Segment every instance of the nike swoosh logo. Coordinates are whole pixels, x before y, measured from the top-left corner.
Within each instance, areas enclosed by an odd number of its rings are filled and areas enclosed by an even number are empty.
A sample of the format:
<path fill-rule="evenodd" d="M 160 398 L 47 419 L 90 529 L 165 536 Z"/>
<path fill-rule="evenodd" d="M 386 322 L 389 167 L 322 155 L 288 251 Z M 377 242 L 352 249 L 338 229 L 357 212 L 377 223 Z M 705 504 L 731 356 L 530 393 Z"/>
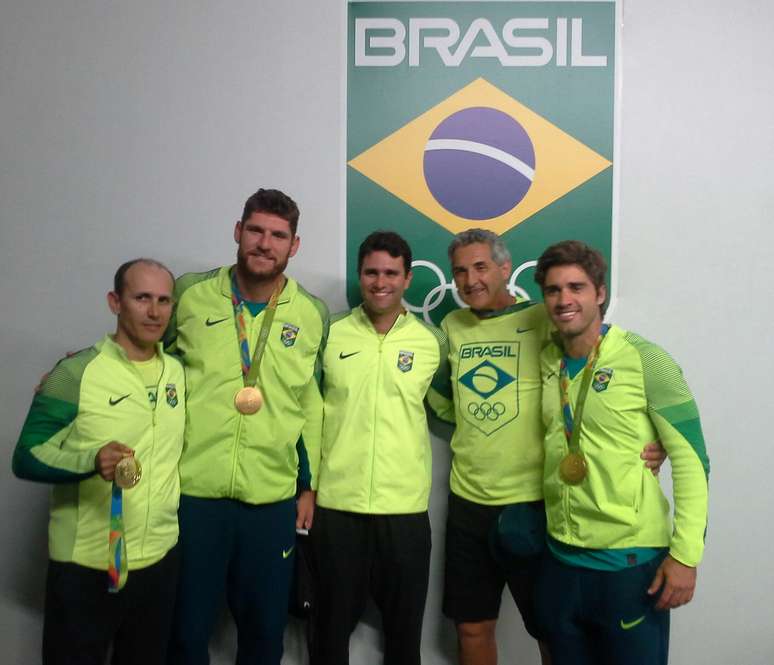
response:
<path fill-rule="evenodd" d="M 231 317 L 225 317 L 221 319 L 216 320 L 212 320 L 208 317 L 206 321 L 205 320 L 205 325 L 208 327 L 212 326 L 227 320 L 227 319 Z"/>
<path fill-rule="evenodd" d="M 527 332 L 534 330 L 534 328 L 517 328 L 517 334 L 519 334 Z"/>
<path fill-rule="evenodd" d="M 114 406 L 130 396 L 132 394 L 127 394 L 125 395 L 120 397 L 116 399 L 110 398 L 109 397 L 109 402 L 110 406 Z"/>
<path fill-rule="evenodd" d="M 641 623 L 645 620 L 645 615 L 641 616 L 641 617 L 630 622 L 624 622 L 622 618 L 620 621 L 620 627 L 624 630 L 628 630 L 635 627 Z"/>
<path fill-rule="evenodd" d="M 287 559 L 290 556 L 294 549 L 294 546 L 291 546 L 291 548 L 287 550 L 282 549 L 282 555 L 283 559 Z"/>
<path fill-rule="evenodd" d="M 545 376 L 544 380 L 548 380 L 557 375 L 552 371 Z"/>
<path fill-rule="evenodd" d="M 345 354 L 342 352 L 340 352 L 339 357 L 341 359 L 345 359 L 360 353 L 360 351 L 356 351 L 351 353 Z"/>

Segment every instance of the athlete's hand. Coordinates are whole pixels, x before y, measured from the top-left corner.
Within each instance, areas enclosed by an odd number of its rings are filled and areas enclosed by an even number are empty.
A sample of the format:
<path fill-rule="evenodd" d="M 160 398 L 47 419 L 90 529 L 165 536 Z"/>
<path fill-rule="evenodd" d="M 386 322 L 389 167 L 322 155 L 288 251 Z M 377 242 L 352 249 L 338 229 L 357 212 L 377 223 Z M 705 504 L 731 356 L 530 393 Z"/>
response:
<path fill-rule="evenodd" d="M 313 522 L 314 511 L 315 505 L 315 491 L 307 490 L 301 493 L 297 500 L 297 510 L 296 529 L 311 529 Z"/>
<path fill-rule="evenodd" d="M 672 609 L 686 604 L 691 601 L 695 589 L 697 572 L 695 567 L 686 566 L 668 555 L 657 570 L 654 578 L 648 590 L 648 595 L 655 595 L 661 588 L 661 592 L 655 607 L 660 610 Z"/>
<path fill-rule="evenodd" d="M 641 459 L 645 461 L 645 467 L 651 470 L 654 476 L 658 475 L 661 467 L 667 457 L 667 454 L 660 441 L 656 441 L 647 444 L 643 449 L 640 455 Z"/>
<path fill-rule="evenodd" d="M 102 446 L 95 456 L 95 469 L 102 478 L 107 481 L 112 481 L 114 478 L 116 466 L 121 459 L 134 455 L 134 450 L 123 444 L 116 441 L 112 441 Z"/>

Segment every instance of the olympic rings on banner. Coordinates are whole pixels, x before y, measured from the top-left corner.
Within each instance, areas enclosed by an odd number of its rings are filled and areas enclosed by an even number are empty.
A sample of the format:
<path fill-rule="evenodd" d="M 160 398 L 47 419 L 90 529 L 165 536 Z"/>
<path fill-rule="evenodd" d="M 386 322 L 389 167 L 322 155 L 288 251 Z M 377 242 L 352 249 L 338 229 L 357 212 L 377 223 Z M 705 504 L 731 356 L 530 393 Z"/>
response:
<path fill-rule="evenodd" d="M 467 307 L 460 297 L 453 279 L 447 282 L 446 277 L 442 269 L 432 262 L 425 260 L 420 259 L 412 261 L 412 270 L 418 268 L 425 268 L 431 271 L 439 283 L 427 292 L 421 305 L 415 305 L 403 299 L 403 304 L 407 310 L 417 314 L 421 314 L 426 322 L 432 324 L 430 313 L 441 305 L 444 300 L 447 291 L 450 291 L 457 306 L 461 308 Z M 516 283 L 522 272 L 537 265 L 535 259 L 523 263 L 514 270 L 508 282 L 507 287 L 510 294 L 516 297 L 530 299 L 528 292 Z"/>

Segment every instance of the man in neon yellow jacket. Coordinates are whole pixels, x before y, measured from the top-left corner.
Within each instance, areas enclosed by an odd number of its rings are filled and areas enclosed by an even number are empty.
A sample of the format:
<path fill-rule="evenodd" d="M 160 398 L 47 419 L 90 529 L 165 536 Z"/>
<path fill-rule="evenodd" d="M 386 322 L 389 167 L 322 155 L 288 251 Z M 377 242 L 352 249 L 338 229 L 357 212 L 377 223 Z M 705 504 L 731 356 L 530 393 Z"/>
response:
<path fill-rule="evenodd" d="M 578 241 L 565 241 L 548 248 L 538 261 L 535 277 L 543 292 L 546 309 L 558 332 L 557 343 L 545 348 L 540 359 L 543 382 L 543 420 L 546 427 L 544 485 L 550 555 L 545 558 L 536 593 L 539 622 L 548 641 L 554 665 L 666 665 L 668 656 L 669 610 L 691 601 L 696 583 L 696 568 L 702 557 L 707 519 L 709 467 L 697 407 L 679 367 L 662 348 L 618 327 L 603 324 L 606 263 L 599 252 Z M 675 518 L 656 478 L 643 468 L 638 458 L 644 444 L 659 437 L 671 460 Z"/>
<path fill-rule="evenodd" d="M 146 258 L 125 263 L 118 270 L 107 302 L 117 318 L 116 333 L 59 362 L 43 382 L 35 396 L 14 453 L 12 470 L 20 478 L 53 484 L 49 532 L 50 559 L 46 587 L 43 645 L 43 665 L 71 663 L 104 663 L 111 643 L 119 661 L 136 664 L 164 664 L 176 588 L 179 486 L 178 463 L 182 449 L 185 418 L 185 381 L 180 361 L 163 353 L 159 342 L 171 315 L 174 278 L 164 266 Z M 132 477 L 137 486 L 125 490 L 113 483 L 117 466 L 139 462 L 141 472 Z M 115 578 L 109 578 L 111 563 Z"/>
<path fill-rule="evenodd" d="M 454 280 L 460 296 L 469 308 L 452 311 L 442 320 L 441 329 L 448 335 L 453 395 L 449 398 L 431 388 L 427 400 L 439 416 L 457 424 L 450 446 L 453 452 L 446 534 L 446 551 L 443 612 L 456 623 L 460 663 L 467 665 L 493 665 L 498 661 L 495 631 L 503 589 L 507 584 L 529 633 L 539 638 L 533 605 L 534 579 L 539 556 L 501 556 L 491 539 L 504 517 L 523 526 L 519 532 L 534 532 L 543 519 L 543 427 L 541 421 L 540 351 L 550 342 L 552 326 L 541 303 L 518 301 L 507 289 L 512 269 L 510 255 L 502 239 L 489 230 L 472 228 L 457 234 L 448 250 Z M 658 467 L 663 460 L 658 444 L 650 444 L 642 452 L 646 467 Z M 543 663 L 549 663 L 546 645 L 539 643 Z"/>
<path fill-rule="evenodd" d="M 209 662 L 208 645 L 224 596 L 237 625 L 237 662 L 280 665 L 295 549 L 295 528 L 312 526 L 323 405 L 316 380 L 319 375 L 319 353 L 329 325 L 326 306 L 283 273 L 300 244 L 296 231 L 300 212 L 292 199 L 278 190 L 261 189 L 249 197 L 233 232 L 238 248 L 236 264 L 179 277 L 176 290 L 176 310 L 165 339 L 169 349 L 179 355 L 185 367 L 188 393 L 185 445 L 180 464 L 181 486 L 180 519 L 182 562 L 169 662 L 190 665 Z"/>
<path fill-rule="evenodd" d="M 358 250 L 358 268 L 363 304 L 333 318 L 323 360 L 324 428 L 315 524 L 311 535 L 320 574 L 316 623 L 312 645 L 312 665 L 346 665 L 349 661 L 349 639 L 363 612 L 370 594 L 383 614 L 385 665 L 419 665 L 424 607 L 428 586 L 431 539 L 428 511 L 432 467 L 431 450 L 424 400 L 431 384 L 444 391 L 448 385 L 447 342 L 441 330 L 426 324 L 402 307 L 402 297 L 411 282 L 411 249 L 397 233 L 376 231 L 367 237 Z"/>

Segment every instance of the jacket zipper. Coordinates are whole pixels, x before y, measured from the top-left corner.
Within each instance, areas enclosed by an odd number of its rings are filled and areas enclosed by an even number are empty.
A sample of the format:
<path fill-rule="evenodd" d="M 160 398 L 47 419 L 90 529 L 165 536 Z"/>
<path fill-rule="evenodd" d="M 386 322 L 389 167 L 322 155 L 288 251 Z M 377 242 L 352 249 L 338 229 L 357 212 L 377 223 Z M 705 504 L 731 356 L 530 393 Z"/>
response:
<path fill-rule="evenodd" d="M 151 431 L 152 439 L 147 463 L 143 473 L 145 477 L 145 485 L 146 507 L 145 524 L 141 544 L 141 557 L 144 557 L 145 543 L 149 528 L 151 516 L 151 499 L 152 495 L 150 470 L 154 467 L 155 450 L 157 435 L 157 427 L 156 412 L 161 392 L 161 385 L 164 381 L 165 373 L 165 365 L 164 358 L 161 356 L 162 368 L 156 387 L 156 399 L 153 405 L 148 404 L 151 414 Z M 135 373 L 139 376 L 142 387 L 142 391 L 145 395 L 145 399 L 148 399 L 146 388 L 138 371 L 135 368 Z"/>
<path fill-rule="evenodd" d="M 376 438 L 378 411 L 378 400 L 374 399 L 374 411 L 373 420 L 374 426 L 372 432 L 371 457 L 371 479 L 369 495 L 369 512 L 372 508 L 374 489 L 374 482 L 376 447 Z M 378 347 L 377 371 L 376 384 L 376 389 L 375 394 L 378 395 L 379 393 L 381 377 L 383 345 L 388 331 L 383 337 L 376 336 L 379 338 Z"/>

